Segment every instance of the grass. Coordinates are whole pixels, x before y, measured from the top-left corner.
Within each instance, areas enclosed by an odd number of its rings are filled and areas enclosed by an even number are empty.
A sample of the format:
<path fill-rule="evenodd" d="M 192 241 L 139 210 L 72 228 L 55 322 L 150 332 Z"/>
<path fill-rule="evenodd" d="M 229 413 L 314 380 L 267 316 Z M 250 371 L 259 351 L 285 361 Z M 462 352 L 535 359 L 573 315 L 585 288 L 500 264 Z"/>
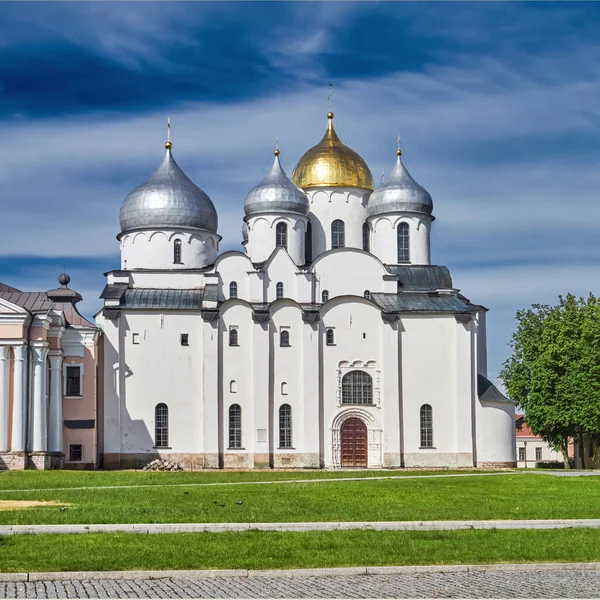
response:
<path fill-rule="evenodd" d="M 262 532 L 140 535 L 130 534 L 30 535 L 0 537 L 0 572 L 196 569 L 271 569 L 394 565 L 511 563 L 542 562 L 587 562 L 600 560 L 600 531 L 589 529 L 568 529 L 564 530 L 535 530 L 531 531 L 499 530 L 436 532 L 386 532 L 364 531 L 290 533 Z"/>
<path fill-rule="evenodd" d="M 85 489 L 44 490 L 45 474 L 36 474 L 40 489 L 27 492 L 3 492 L 1 488 L 20 488 L 23 484 L 19 477 L 0 476 L 0 499 L 56 501 L 72 506 L 61 512 L 58 507 L 41 507 L 24 510 L 0 512 L 0 524 L 15 524 L 231 522 L 354 521 L 504 519 L 600 518 L 600 477 L 557 477 L 549 475 L 512 473 L 485 477 L 398 479 L 318 483 L 225 486 L 221 487 L 134 487 L 133 482 L 189 482 L 190 478 L 180 478 L 181 474 L 102 473 L 99 479 L 83 477 L 79 480 L 72 474 L 54 472 L 47 475 L 54 482 L 72 483 L 82 481 L 129 481 L 131 487 L 120 489 L 99 489 L 91 485 Z M 196 473 L 196 482 L 218 476 L 234 479 L 257 475 L 253 473 Z M 26 472 L 23 479 L 29 478 L 28 486 L 36 479 Z M 270 476 L 284 476 L 288 473 L 269 473 Z M 309 475 L 304 473 L 290 473 L 295 477 Z"/>

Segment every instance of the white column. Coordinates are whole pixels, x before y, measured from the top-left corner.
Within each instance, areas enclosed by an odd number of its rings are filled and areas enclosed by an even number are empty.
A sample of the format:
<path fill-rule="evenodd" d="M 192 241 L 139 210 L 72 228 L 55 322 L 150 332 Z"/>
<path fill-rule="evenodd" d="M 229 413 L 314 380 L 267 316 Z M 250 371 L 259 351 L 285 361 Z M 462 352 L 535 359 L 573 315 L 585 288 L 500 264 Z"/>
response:
<path fill-rule="evenodd" d="M 9 414 L 8 379 L 7 375 L 8 371 L 8 355 L 9 346 L 0 346 L 0 452 L 4 452 L 9 450 L 9 440 L 8 436 Z"/>
<path fill-rule="evenodd" d="M 12 428 L 11 451 L 16 452 L 23 452 L 25 449 L 25 397 L 24 393 L 25 385 L 25 371 L 24 366 L 26 351 L 26 346 L 21 345 L 19 346 L 13 346 L 14 358 L 13 385 L 13 403 Z"/>
<path fill-rule="evenodd" d="M 62 353 L 59 351 L 51 351 L 49 355 L 50 365 L 50 405 L 48 435 L 48 450 L 51 452 L 63 452 L 63 439 L 62 426 L 63 422 L 62 411 Z"/>
<path fill-rule="evenodd" d="M 47 451 L 47 418 L 46 395 L 46 359 L 48 351 L 46 347 L 37 347 L 33 349 L 34 366 L 33 383 L 33 443 L 32 450 L 35 452 L 43 452 Z"/>

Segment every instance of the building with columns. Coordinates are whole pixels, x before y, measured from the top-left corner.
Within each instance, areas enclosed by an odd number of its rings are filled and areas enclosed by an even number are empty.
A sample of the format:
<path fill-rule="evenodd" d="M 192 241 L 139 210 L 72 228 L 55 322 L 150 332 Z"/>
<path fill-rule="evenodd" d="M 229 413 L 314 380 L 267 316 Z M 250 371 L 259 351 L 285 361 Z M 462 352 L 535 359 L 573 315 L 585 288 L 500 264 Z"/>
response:
<path fill-rule="evenodd" d="M 126 197 L 120 212 L 121 268 L 108 272 L 102 307 L 95 320 L 103 332 L 103 414 L 99 439 L 105 468 L 139 468 L 158 457 L 174 459 L 187 468 L 312 468 L 491 467 L 515 465 L 514 404 L 503 396 L 487 378 L 485 308 L 470 301 L 455 288 L 448 268 L 431 263 L 430 240 L 434 220 L 432 196 L 407 172 L 399 148 L 389 178 L 376 189 L 366 161 L 339 140 L 329 112 L 324 138 L 302 156 L 289 179 L 282 167 L 278 149 L 268 173 L 244 198 L 243 251 L 219 252 L 218 215 L 212 200 L 183 173 L 173 158 L 171 141 L 167 142 L 165 159 L 151 177 Z"/>
<path fill-rule="evenodd" d="M 78 293 L 68 288 L 69 276 L 64 274 L 59 277 L 60 288 L 44 292 L 24 292 L 4 284 L 0 284 L 0 469 L 93 468 L 97 463 L 97 368 L 99 329 L 79 314 L 75 305 L 82 299 Z"/>

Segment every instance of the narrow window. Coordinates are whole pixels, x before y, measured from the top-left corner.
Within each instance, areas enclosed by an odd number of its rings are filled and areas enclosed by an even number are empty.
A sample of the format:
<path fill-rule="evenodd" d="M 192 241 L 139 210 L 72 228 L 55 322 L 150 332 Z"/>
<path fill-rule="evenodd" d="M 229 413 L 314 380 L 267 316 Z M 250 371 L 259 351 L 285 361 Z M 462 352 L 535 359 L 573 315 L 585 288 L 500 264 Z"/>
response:
<path fill-rule="evenodd" d="M 69 446 L 69 461 L 74 462 L 82 461 L 82 444 L 73 444 Z"/>
<path fill-rule="evenodd" d="M 280 333 L 280 346 L 285 347 L 289 347 L 290 345 L 290 337 L 289 330 L 286 329 L 282 329 Z"/>
<path fill-rule="evenodd" d="M 365 222 L 363 225 L 363 231 L 362 229 L 363 239 L 363 250 L 367 252 L 370 252 L 370 234 L 369 227 L 368 223 Z"/>
<path fill-rule="evenodd" d="M 66 366 L 66 396 L 76 397 L 81 396 L 81 370 L 79 366 Z"/>
<path fill-rule="evenodd" d="M 282 382 L 281 385 L 281 394 L 283 395 L 287 395 L 288 393 L 288 386 L 287 382 Z"/>
<path fill-rule="evenodd" d="M 535 453 L 536 461 L 541 461 L 542 459 L 542 448 L 540 447 L 536 447 L 535 449 Z"/>
<path fill-rule="evenodd" d="M 342 379 L 342 404 L 373 404 L 373 387 L 371 375 L 363 371 L 356 370 L 348 372 Z"/>
<path fill-rule="evenodd" d="M 139 333 L 132 333 L 132 343 L 135 344 L 139 344 Z"/>
<path fill-rule="evenodd" d="M 173 248 L 174 258 L 173 262 L 176 264 L 181 264 L 182 262 L 182 245 L 181 240 L 177 239 L 174 242 Z"/>
<path fill-rule="evenodd" d="M 520 447 L 519 450 L 519 461 L 525 461 L 526 459 L 526 448 L 522 447 Z"/>
<path fill-rule="evenodd" d="M 423 448 L 433 448 L 433 431 L 432 408 L 430 405 L 426 404 L 420 408 L 420 446 Z"/>
<path fill-rule="evenodd" d="M 398 256 L 398 263 L 405 263 L 410 262 L 409 237 L 409 227 L 408 223 L 399 223 L 397 230 Z"/>
<path fill-rule="evenodd" d="M 282 282 L 278 282 L 276 285 L 276 298 L 279 299 L 284 297 L 284 287 Z"/>
<path fill-rule="evenodd" d="M 232 404 L 229 409 L 229 448 L 242 448 L 242 432 L 241 411 L 241 407 L 237 404 Z"/>
<path fill-rule="evenodd" d="M 230 393 L 237 393 L 237 385 L 235 380 L 231 380 L 230 383 Z"/>
<path fill-rule="evenodd" d="M 329 299 L 329 294 L 328 290 L 324 290 L 322 293 L 322 302 L 324 303 L 328 301 Z"/>
<path fill-rule="evenodd" d="M 181 345 L 184 346 L 189 346 L 189 334 L 183 334 L 182 332 L 180 339 Z"/>
<path fill-rule="evenodd" d="M 341 248 L 345 247 L 345 223 L 341 220 L 336 220 L 332 222 L 331 228 L 332 244 L 332 249 Z"/>
<path fill-rule="evenodd" d="M 278 223 L 276 227 L 276 245 L 279 247 L 284 247 L 287 251 L 287 225 L 284 223 Z"/>
<path fill-rule="evenodd" d="M 155 446 L 158 448 L 167 448 L 169 444 L 168 443 L 168 409 L 167 405 L 163 403 L 159 403 L 155 409 Z"/>
<path fill-rule="evenodd" d="M 308 264 L 312 262 L 312 225 L 310 221 L 307 223 L 307 227 L 305 235 L 305 263 Z"/>
<path fill-rule="evenodd" d="M 365 290 L 364 293 L 364 298 L 368 300 L 371 300 L 371 292 L 369 290 Z"/>
<path fill-rule="evenodd" d="M 229 345 L 232 346 L 237 346 L 239 345 L 238 336 L 238 330 L 234 328 L 229 330 Z"/>
<path fill-rule="evenodd" d="M 291 406 L 287 404 L 283 404 L 279 410 L 279 448 L 292 448 L 292 413 Z"/>
<path fill-rule="evenodd" d="M 334 330 L 330 328 L 331 329 L 327 329 L 326 334 L 326 344 L 332 346 L 330 345 L 335 345 Z"/>
<path fill-rule="evenodd" d="M 237 298 L 238 296 L 238 287 L 236 281 L 231 281 L 229 287 L 229 297 L 232 298 Z"/>

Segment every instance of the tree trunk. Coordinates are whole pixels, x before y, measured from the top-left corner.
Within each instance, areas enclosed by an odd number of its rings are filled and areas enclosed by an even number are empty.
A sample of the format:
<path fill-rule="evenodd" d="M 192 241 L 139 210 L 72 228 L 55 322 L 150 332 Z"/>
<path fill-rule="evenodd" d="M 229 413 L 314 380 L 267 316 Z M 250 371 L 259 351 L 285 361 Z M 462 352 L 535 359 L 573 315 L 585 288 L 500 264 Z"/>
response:
<path fill-rule="evenodd" d="M 579 441 L 579 451 L 581 462 L 581 469 L 585 469 L 585 454 L 583 434 L 583 430 L 580 429 L 578 443 Z"/>
<path fill-rule="evenodd" d="M 561 446 L 561 450 L 565 467 L 565 469 L 569 469 L 571 468 L 571 464 L 569 460 L 569 440 L 568 438 L 562 442 Z"/>

